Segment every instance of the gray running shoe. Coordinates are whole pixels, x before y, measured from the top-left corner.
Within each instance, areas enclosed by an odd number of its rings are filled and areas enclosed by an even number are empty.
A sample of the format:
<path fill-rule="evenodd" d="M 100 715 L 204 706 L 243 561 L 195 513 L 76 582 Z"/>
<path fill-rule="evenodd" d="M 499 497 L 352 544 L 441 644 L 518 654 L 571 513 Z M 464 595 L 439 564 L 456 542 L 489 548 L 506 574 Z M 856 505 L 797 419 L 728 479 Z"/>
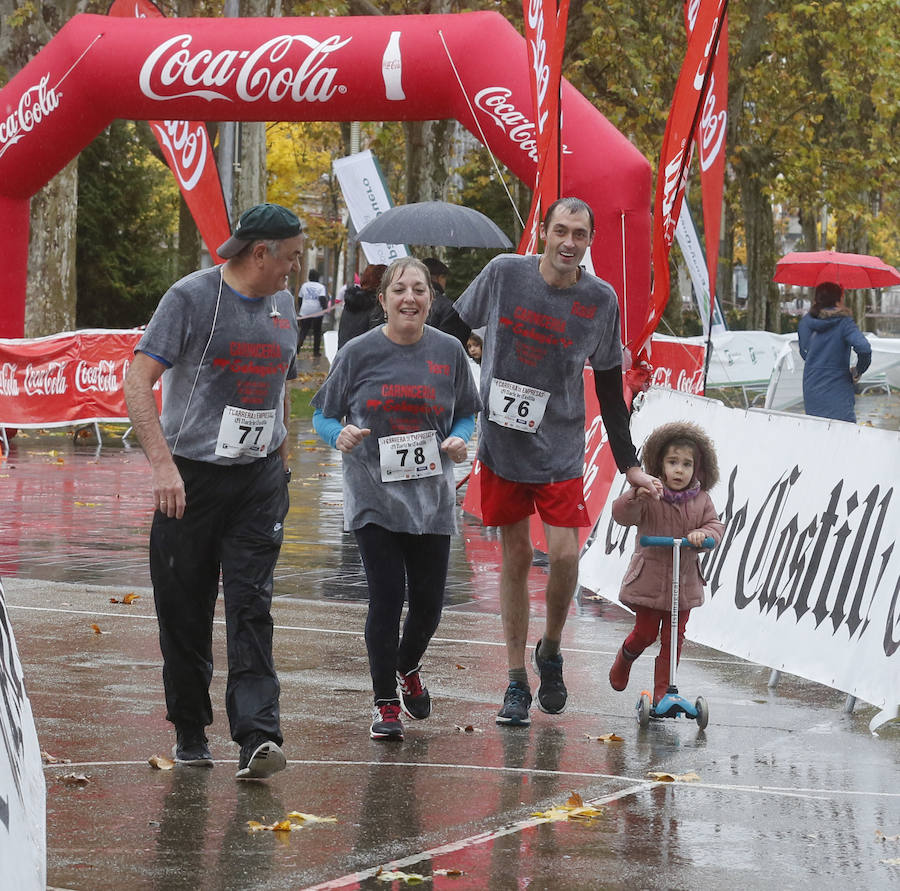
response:
<path fill-rule="evenodd" d="M 264 779 L 286 768 L 286 759 L 280 746 L 260 732 L 256 732 L 242 742 L 238 770 L 235 778 L 244 779 Z"/>
<path fill-rule="evenodd" d="M 531 723 L 529 714 L 532 698 L 529 688 L 513 680 L 508 686 L 504 698 L 504 702 L 496 718 L 496 723 L 511 726 L 526 726 Z"/>

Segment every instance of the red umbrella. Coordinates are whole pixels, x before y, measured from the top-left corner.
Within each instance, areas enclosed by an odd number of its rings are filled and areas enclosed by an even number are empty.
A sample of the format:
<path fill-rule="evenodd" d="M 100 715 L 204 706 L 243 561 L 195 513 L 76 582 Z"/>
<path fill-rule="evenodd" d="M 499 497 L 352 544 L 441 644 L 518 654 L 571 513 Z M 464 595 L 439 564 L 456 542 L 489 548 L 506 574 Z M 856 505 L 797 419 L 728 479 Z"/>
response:
<path fill-rule="evenodd" d="M 885 287 L 900 283 L 900 272 L 875 256 L 829 251 L 791 252 L 777 262 L 773 280 L 780 283 L 807 286 L 814 286 L 824 282 L 835 282 L 848 289 Z"/>

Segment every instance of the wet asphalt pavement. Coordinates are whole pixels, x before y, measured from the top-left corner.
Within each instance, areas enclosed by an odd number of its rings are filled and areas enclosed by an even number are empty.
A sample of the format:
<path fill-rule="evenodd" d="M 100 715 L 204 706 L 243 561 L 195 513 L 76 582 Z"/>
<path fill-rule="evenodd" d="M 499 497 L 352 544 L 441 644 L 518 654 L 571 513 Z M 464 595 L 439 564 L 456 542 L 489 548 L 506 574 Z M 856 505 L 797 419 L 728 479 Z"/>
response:
<path fill-rule="evenodd" d="M 275 585 L 276 661 L 280 675 L 287 770 L 266 782 L 235 782 L 237 752 L 224 720 L 224 633 L 218 624 L 215 633 L 214 723 L 209 732 L 215 769 L 154 770 L 147 759 L 171 753 L 172 732 L 164 717 L 161 671 L 146 556 L 150 516 L 149 469 L 141 453 L 104 432 L 104 447 L 63 435 L 20 435 L 1 471 L 0 567 L 42 749 L 68 762 L 46 765 L 48 885 L 74 889 L 405 888 L 390 870 L 418 876 L 437 889 L 772 888 L 900 887 L 900 726 L 887 726 L 877 738 L 866 727 L 875 710 L 863 703 L 844 715 L 842 694 L 788 675 L 769 690 L 769 669 L 687 643 L 678 683 L 689 699 L 701 693 L 710 705 L 710 725 L 704 732 L 683 719 L 638 728 L 633 704 L 652 673 L 652 658 L 638 660 L 627 693 L 613 693 L 605 679 L 615 651 L 630 627 L 626 612 L 582 590 L 566 629 L 563 650 L 570 703 L 564 715 L 548 716 L 533 707 L 531 728 L 499 728 L 493 721 L 505 684 L 505 661 L 497 604 L 498 541 L 469 518 L 453 542 L 446 612 L 422 668 L 436 705 L 428 721 L 407 723 L 404 743 L 375 743 L 368 738 L 371 696 L 363 636 L 366 590 L 353 540 L 340 531 L 340 459 L 316 440 L 308 420 L 292 423 L 292 507 Z M 588 822 L 533 816 L 565 802 L 573 791 L 601 812 Z M 307 824 L 293 832 L 250 831 L 247 821 L 274 822 L 294 811 L 337 820 Z M 533 639 L 540 634 L 544 569 L 533 568 Z M 140 595 L 131 605 L 109 602 L 128 593 Z M 64 782 L 66 774 L 85 775 L 84 786 Z M 652 771 L 681 778 L 662 782 Z"/>

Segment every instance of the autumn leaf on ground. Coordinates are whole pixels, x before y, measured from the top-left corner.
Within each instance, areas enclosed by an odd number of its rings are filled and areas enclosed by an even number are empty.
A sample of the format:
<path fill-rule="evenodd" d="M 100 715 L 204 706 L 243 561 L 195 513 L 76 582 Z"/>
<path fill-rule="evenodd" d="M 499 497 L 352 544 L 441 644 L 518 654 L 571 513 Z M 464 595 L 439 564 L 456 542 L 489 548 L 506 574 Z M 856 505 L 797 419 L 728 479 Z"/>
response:
<path fill-rule="evenodd" d="M 476 728 L 472 725 L 454 725 L 457 732 L 472 734 L 473 733 L 483 733 L 484 731 Z"/>
<path fill-rule="evenodd" d="M 90 782 L 90 778 L 86 775 L 82 774 L 67 774 L 60 777 L 60 782 L 67 785 L 81 786 L 86 785 Z"/>
<path fill-rule="evenodd" d="M 466 874 L 464 871 L 456 868 L 449 868 L 443 869 L 433 869 L 433 875 L 452 877 L 460 877 Z"/>
<path fill-rule="evenodd" d="M 590 805 L 585 805 L 581 796 L 577 793 L 573 792 L 565 804 L 554 806 L 543 812 L 534 812 L 532 816 L 554 821 L 571 820 L 590 823 L 602 814 L 602 810 Z"/>
<path fill-rule="evenodd" d="M 295 821 L 309 823 L 337 823 L 337 817 L 322 817 L 311 814 L 294 811 L 290 811 L 287 816 L 290 820 Z"/>
<path fill-rule="evenodd" d="M 691 772 L 680 775 L 675 775 L 665 772 L 650 771 L 648 776 L 660 782 L 686 782 L 699 781 L 700 777 L 695 772 Z"/>
<path fill-rule="evenodd" d="M 888 836 L 880 829 L 876 829 L 875 834 L 876 840 L 884 842 L 895 842 L 900 841 L 900 834 L 896 835 Z"/>
<path fill-rule="evenodd" d="M 879 862 L 883 864 L 895 866 L 900 866 L 900 858 L 891 858 L 889 859 L 881 859 Z"/>
<path fill-rule="evenodd" d="M 585 738 L 592 741 L 603 742 L 623 742 L 625 739 L 613 733 L 609 733 L 598 736 L 592 736 L 589 734 L 585 734 Z"/>
<path fill-rule="evenodd" d="M 108 602 L 115 604 L 120 603 L 126 605 L 130 605 L 142 596 L 131 592 L 123 596 L 121 600 L 114 597 Z"/>
<path fill-rule="evenodd" d="M 90 627 L 97 635 L 109 633 L 102 630 L 97 623 L 92 623 Z"/>
<path fill-rule="evenodd" d="M 167 757 L 155 755 L 147 759 L 150 766 L 156 769 L 163 770 L 172 770 L 175 766 L 175 762 Z"/>
<path fill-rule="evenodd" d="M 75 501 L 73 506 L 84 507 L 98 507 L 100 503 L 94 503 Z"/>
<path fill-rule="evenodd" d="M 46 764 L 71 763 L 71 759 L 57 757 L 44 750 L 41 750 L 41 758 L 43 763 Z"/>
<path fill-rule="evenodd" d="M 319 817 L 315 815 L 292 811 L 284 819 L 267 825 L 255 820 L 246 821 L 251 832 L 264 831 L 287 832 L 303 828 L 305 824 L 320 823 L 336 823 L 337 819 L 333 817 Z"/>
<path fill-rule="evenodd" d="M 456 666 L 455 666 L 457 670 L 466 670 L 466 666 L 460 664 L 456 664 Z"/>
<path fill-rule="evenodd" d="M 402 881 L 410 885 L 421 884 L 426 881 L 426 876 L 416 873 L 409 873 L 398 870 L 379 870 L 375 876 L 379 881 L 384 882 Z"/>

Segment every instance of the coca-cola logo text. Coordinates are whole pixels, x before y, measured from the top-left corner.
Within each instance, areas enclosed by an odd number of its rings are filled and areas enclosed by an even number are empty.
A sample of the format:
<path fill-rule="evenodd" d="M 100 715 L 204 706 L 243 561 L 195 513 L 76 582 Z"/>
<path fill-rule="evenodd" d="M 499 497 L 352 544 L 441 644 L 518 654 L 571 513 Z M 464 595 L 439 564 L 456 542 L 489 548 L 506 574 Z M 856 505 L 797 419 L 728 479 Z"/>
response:
<path fill-rule="evenodd" d="M 215 54 L 209 49 L 191 50 L 193 35 L 182 34 L 165 41 L 148 56 L 141 69 L 139 83 L 142 93 L 149 98 L 162 101 L 193 96 L 211 101 L 218 100 L 255 102 L 264 99 L 275 103 L 287 98 L 293 102 L 327 102 L 340 87 L 334 84 L 337 68 L 325 66 L 330 54 L 347 45 L 352 38 L 341 39 L 337 34 L 322 40 L 305 35 L 280 35 L 267 41 L 254 50 L 223 50 Z M 288 59 L 296 44 L 307 47 L 306 55 L 300 59 Z M 232 84 L 232 94 L 224 93 L 221 89 Z"/>
<path fill-rule="evenodd" d="M 178 121 L 166 121 L 161 124 L 154 124 L 153 128 L 159 140 L 169 155 L 170 165 L 175 172 L 181 186 L 186 191 L 192 191 L 199 181 L 205 169 L 209 145 L 208 135 L 204 124 L 200 122 Z"/>
<path fill-rule="evenodd" d="M 704 390 L 703 383 L 703 369 L 699 368 L 692 371 L 680 368 L 675 375 L 672 368 L 660 366 L 654 369 L 651 384 L 655 386 L 663 387 L 697 395 L 702 395 Z"/>
<path fill-rule="evenodd" d="M 66 362 L 50 362 L 45 365 L 34 367 L 30 362 L 26 367 L 24 375 L 24 390 L 26 395 L 57 395 L 67 393 L 68 387 L 65 372 Z"/>
<path fill-rule="evenodd" d="M 9 113 L 5 120 L 0 119 L 0 158 L 4 155 L 8 149 L 19 141 L 38 124 L 58 107 L 61 94 L 57 93 L 52 87 L 48 87 L 49 73 L 36 84 L 24 92 L 19 100 L 18 106 Z"/>
<path fill-rule="evenodd" d="M 663 233 L 666 244 L 671 247 L 674 233 L 674 221 L 672 215 L 673 207 L 683 191 L 687 175 L 689 164 L 682 164 L 685 151 L 684 139 L 680 148 L 665 166 L 662 197 Z"/>
<path fill-rule="evenodd" d="M 17 377 L 18 366 L 14 363 L 3 363 L 0 367 L 0 395 L 5 396 L 19 396 L 19 387 Z"/>
<path fill-rule="evenodd" d="M 116 362 L 107 360 L 101 360 L 96 364 L 90 363 L 84 360 L 80 360 L 76 367 L 74 384 L 77 391 L 82 393 L 89 392 L 113 393 L 119 390 L 121 385 L 116 372 Z"/>
<path fill-rule="evenodd" d="M 538 132 L 543 133 L 549 112 L 545 104 L 550 75 L 549 66 L 547 62 L 547 43 L 544 37 L 545 25 L 542 0 L 530 0 L 528 8 L 527 21 L 527 32 L 531 54 L 536 91 L 538 114 Z"/>
<path fill-rule="evenodd" d="M 533 161 L 537 162 L 537 144 L 535 136 L 535 125 L 527 116 L 520 112 L 510 100 L 512 91 L 507 88 L 492 86 L 480 90 L 475 97 L 475 104 L 481 111 L 490 116 L 501 130 Z M 567 147 L 563 146 L 563 154 L 572 154 Z"/>
<path fill-rule="evenodd" d="M 707 171 L 715 161 L 719 154 L 725 138 L 727 119 L 727 110 L 723 108 L 717 111 L 719 104 L 715 89 L 715 77 L 713 73 L 710 78 L 699 124 L 701 132 L 700 149 L 700 162 L 702 171 Z"/>

